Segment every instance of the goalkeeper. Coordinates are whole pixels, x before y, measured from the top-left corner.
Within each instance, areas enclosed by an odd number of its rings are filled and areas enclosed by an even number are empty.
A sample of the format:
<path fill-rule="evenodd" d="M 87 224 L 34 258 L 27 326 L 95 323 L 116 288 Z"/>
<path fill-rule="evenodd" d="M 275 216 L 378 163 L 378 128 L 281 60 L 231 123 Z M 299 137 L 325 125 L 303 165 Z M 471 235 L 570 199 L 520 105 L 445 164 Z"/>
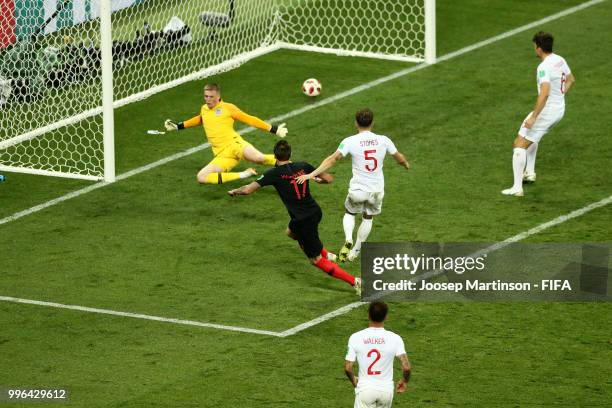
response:
<path fill-rule="evenodd" d="M 237 120 L 244 123 L 262 130 L 268 131 L 283 138 L 287 135 L 288 131 L 284 123 L 278 126 L 269 124 L 256 117 L 248 115 L 232 104 L 221 100 L 220 86 L 214 83 L 205 85 L 204 90 L 205 103 L 201 108 L 200 114 L 186 121 L 177 123 L 169 119 L 165 120 L 165 128 L 169 131 L 184 129 L 202 125 L 208 141 L 211 145 L 214 156 L 213 160 L 200 170 L 197 176 L 197 181 L 202 184 L 220 184 L 257 175 L 256 169 L 250 168 L 241 172 L 230 172 L 243 159 L 254 163 L 273 166 L 277 163 L 273 154 L 263 154 L 240 136 L 234 129 L 234 121 Z"/>

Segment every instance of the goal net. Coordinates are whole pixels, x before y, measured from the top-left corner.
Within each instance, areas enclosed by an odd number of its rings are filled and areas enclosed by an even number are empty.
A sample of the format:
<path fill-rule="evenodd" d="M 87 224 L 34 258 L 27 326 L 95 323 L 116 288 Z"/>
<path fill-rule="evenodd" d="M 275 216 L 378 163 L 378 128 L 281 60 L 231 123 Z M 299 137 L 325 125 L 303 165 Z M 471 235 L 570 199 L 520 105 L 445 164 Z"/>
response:
<path fill-rule="evenodd" d="M 187 82 L 232 69 L 253 58 L 283 48 L 410 61 L 433 61 L 435 42 L 435 0 L 68 0 L 0 0 L 0 170 L 96 180 L 114 181 L 114 148 L 113 109 Z"/>
<path fill-rule="evenodd" d="M 332 0 L 300 1 L 287 1 L 279 7 L 282 22 L 279 26 L 280 47 L 350 56 L 357 56 L 418 62 L 424 61 L 426 52 L 426 6 L 433 7 L 435 2 L 420 0 Z M 427 13 L 433 13 L 432 8 Z"/>

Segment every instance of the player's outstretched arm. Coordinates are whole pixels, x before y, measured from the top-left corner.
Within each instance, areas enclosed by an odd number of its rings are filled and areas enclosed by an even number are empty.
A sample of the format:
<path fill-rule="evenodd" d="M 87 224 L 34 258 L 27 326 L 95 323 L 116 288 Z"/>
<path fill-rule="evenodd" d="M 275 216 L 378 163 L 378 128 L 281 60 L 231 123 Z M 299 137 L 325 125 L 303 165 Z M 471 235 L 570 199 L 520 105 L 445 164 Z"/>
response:
<path fill-rule="evenodd" d="M 393 156 L 397 163 L 402 166 L 406 168 L 406 169 L 410 169 L 410 165 L 409 163 L 403 154 L 398 151 L 393 155 Z"/>
<path fill-rule="evenodd" d="M 314 176 L 314 181 L 320 184 L 329 184 L 333 182 L 333 177 L 331 174 L 327 173 L 324 172 L 315 177 Z"/>
<path fill-rule="evenodd" d="M 347 360 L 345 360 L 344 369 L 346 375 L 353 386 L 355 389 L 357 386 L 357 378 L 354 374 L 353 367 L 354 362 Z"/>
<path fill-rule="evenodd" d="M 245 185 L 239 188 L 231 190 L 227 192 L 228 194 L 229 195 L 233 197 L 237 195 L 248 195 L 254 192 L 261 187 L 260 184 L 255 181 L 247 185 Z"/>
<path fill-rule="evenodd" d="M 325 159 L 324 159 L 317 169 L 310 173 L 299 177 L 296 180 L 298 184 L 303 184 L 305 181 L 313 179 L 318 176 L 320 177 L 321 174 L 324 173 L 336 164 L 343 157 L 341 151 L 337 151 Z"/>
<path fill-rule="evenodd" d="M 279 136 L 279 137 L 284 138 L 288 134 L 288 130 L 285 123 L 278 125 L 272 125 L 254 116 L 246 114 L 233 104 L 228 104 L 228 105 L 232 118 L 241 122 L 257 128 L 261 130 L 268 131 Z"/>
<path fill-rule="evenodd" d="M 398 358 L 400 359 L 402 367 L 402 377 L 399 381 L 396 388 L 397 393 L 402 393 L 406 391 L 408 382 L 409 382 L 411 374 L 411 367 L 410 363 L 406 354 L 401 354 Z"/>
<path fill-rule="evenodd" d="M 170 119 L 166 119 L 164 123 L 166 130 L 171 131 L 180 130 L 201 125 L 202 123 L 201 115 L 198 115 L 188 120 L 183 122 L 176 122 Z"/>

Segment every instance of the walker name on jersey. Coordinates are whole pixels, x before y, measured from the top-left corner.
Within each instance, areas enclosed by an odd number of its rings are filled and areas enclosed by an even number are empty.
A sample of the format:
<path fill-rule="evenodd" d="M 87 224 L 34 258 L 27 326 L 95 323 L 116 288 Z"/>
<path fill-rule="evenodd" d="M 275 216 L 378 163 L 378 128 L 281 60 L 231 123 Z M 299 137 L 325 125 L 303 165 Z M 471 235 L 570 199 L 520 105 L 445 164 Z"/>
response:
<path fill-rule="evenodd" d="M 385 344 L 386 344 L 385 339 L 381 337 L 369 337 L 363 339 L 363 344 L 367 345 L 374 344 L 378 345 Z"/>

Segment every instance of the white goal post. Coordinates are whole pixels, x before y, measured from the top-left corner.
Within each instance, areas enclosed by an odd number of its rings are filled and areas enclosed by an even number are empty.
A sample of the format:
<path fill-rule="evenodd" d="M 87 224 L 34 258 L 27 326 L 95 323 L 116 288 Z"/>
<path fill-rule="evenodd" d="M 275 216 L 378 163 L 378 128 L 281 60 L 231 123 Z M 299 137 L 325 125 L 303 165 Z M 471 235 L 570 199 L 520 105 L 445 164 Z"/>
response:
<path fill-rule="evenodd" d="M 254 58 L 281 49 L 289 49 L 432 64 L 436 59 L 436 0 L 67 0 L 4 0 L 6 6 L 0 10 L 0 154 L 0 171 L 16 172 L 111 182 L 115 181 L 115 153 L 114 110 L 120 107 L 188 82 L 233 69 Z"/>

